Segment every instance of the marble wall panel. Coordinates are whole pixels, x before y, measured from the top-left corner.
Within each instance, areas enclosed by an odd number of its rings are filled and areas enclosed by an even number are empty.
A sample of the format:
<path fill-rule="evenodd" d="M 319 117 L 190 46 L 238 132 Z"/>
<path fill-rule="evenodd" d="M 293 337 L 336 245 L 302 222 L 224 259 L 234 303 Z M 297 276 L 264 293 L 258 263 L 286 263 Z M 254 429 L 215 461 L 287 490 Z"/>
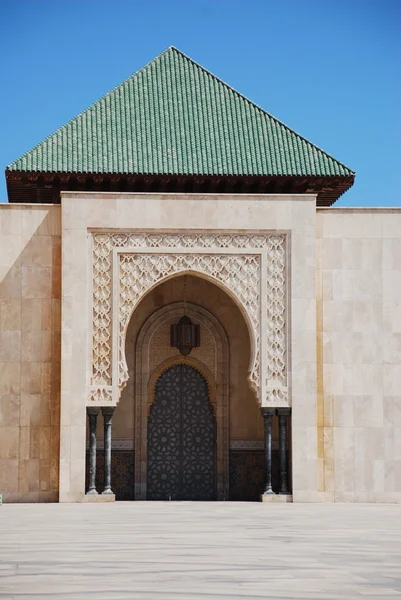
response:
<path fill-rule="evenodd" d="M 61 211 L 59 206 L 21 205 L 2 204 L 0 208 L 0 488 L 5 502 L 21 502 L 54 501 L 58 500 L 59 446 L 60 364 L 60 340 L 61 320 L 60 316 L 61 248 Z"/>
<path fill-rule="evenodd" d="M 336 501 L 359 502 L 400 502 L 396 461 L 400 460 L 397 443 L 401 429 L 401 424 L 396 417 L 396 408 L 401 402 L 401 340 L 399 336 L 401 325 L 401 209 L 338 209 L 317 209 L 318 248 L 323 249 L 318 259 L 317 320 L 323 343 L 317 366 L 322 378 L 322 393 L 319 399 L 324 417 L 324 446 L 325 466 L 318 485 L 327 492 L 332 492 Z"/>

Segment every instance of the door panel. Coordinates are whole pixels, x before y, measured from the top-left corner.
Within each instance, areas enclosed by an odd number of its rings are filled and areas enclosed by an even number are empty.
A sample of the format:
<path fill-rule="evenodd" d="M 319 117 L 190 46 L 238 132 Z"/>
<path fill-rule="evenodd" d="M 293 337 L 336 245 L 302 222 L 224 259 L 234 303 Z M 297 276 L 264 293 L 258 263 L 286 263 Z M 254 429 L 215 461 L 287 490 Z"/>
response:
<path fill-rule="evenodd" d="M 156 384 L 155 397 L 148 420 L 148 439 L 147 494 L 148 499 L 161 500 L 212 500 L 216 498 L 216 425 L 205 379 L 197 370 L 187 365 L 175 365 L 163 373 Z"/>

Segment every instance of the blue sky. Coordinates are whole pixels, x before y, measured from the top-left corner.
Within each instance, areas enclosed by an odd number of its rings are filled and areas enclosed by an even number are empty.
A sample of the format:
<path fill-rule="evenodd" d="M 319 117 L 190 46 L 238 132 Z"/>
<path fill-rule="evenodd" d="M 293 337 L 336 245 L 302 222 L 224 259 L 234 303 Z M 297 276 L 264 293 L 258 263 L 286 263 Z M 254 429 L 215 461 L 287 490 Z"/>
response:
<path fill-rule="evenodd" d="M 7 165 L 144 65 L 167 47 L 173 45 L 314 143 L 357 172 L 355 185 L 336 204 L 346 206 L 401 206 L 401 192 L 398 181 L 401 168 L 401 0 L 172 0 L 140 2 L 132 0 L 0 0 L 0 167 L 3 172 Z M 7 200 L 4 175 L 0 176 L 0 202 Z"/>

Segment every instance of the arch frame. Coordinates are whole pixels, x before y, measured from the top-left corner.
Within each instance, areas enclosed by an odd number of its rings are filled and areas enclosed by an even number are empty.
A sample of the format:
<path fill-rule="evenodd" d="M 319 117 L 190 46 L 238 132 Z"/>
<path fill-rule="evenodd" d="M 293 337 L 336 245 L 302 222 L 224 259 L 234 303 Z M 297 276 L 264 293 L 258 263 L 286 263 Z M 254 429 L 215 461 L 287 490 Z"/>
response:
<path fill-rule="evenodd" d="M 226 500 L 229 496 L 229 344 L 226 332 L 216 317 L 204 308 L 192 303 L 187 302 L 185 306 L 186 312 L 193 321 L 208 329 L 214 342 L 216 359 L 214 373 L 201 361 L 190 356 L 175 356 L 163 361 L 150 373 L 149 351 L 151 340 L 157 329 L 167 321 L 175 320 L 183 314 L 184 302 L 177 302 L 163 307 L 152 314 L 143 324 L 137 338 L 135 352 L 135 393 L 134 416 L 135 422 L 134 445 L 135 485 L 134 494 L 135 500 L 146 500 L 147 490 L 147 423 L 150 407 L 154 400 L 155 385 L 161 374 L 175 364 L 184 364 L 195 368 L 206 380 L 209 392 L 209 400 L 213 406 L 216 422 L 217 493 L 217 500 Z"/>
<path fill-rule="evenodd" d="M 88 350 L 90 358 L 87 406 L 116 406 L 128 376 L 125 358 L 125 336 L 130 317 L 141 299 L 157 284 L 169 277 L 187 272 L 208 278 L 230 294 L 243 314 L 251 332 L 252 362 L 248 378 L 261 406 L 290 406 L 288 355 L 289 318 L 288 301 L 288 232 L 267 231 L 197 230 L 146 230 L 109 231 L 91 232 L 92 270 L 92 346 Z"/>

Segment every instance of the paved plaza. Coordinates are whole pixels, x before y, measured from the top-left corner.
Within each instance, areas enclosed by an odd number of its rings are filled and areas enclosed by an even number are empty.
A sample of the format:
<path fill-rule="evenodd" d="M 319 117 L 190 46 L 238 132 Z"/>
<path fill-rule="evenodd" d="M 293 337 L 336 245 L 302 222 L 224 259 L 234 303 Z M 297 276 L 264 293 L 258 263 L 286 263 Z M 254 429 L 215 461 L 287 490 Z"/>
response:
<path fill-rule="evenodd" d="M 282 598 L 291 599 L 374 599 L 401 598 L 401 507 L 394 505 L 329 505 L 238 503 L 183 503 L 134 502 L 109 504 L 61 504 L 3 505 L 0 509 L 0 599 L 75 600 L 79 599 L 130 600 L 214 600 Z"/>

